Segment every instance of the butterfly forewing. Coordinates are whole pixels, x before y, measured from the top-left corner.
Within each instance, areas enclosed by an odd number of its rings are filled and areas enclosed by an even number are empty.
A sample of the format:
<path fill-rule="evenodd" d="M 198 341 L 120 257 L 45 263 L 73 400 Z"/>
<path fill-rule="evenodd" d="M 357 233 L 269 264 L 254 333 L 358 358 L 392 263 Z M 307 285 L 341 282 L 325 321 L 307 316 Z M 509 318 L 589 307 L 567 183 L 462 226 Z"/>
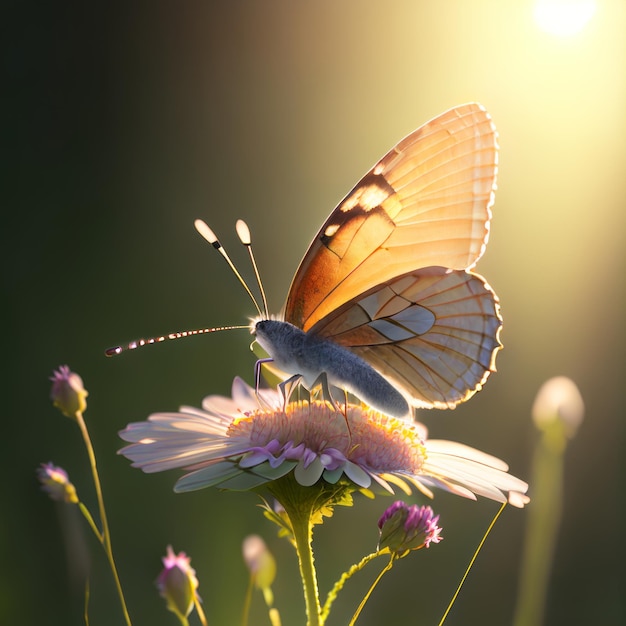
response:
<path fill-rule="evenodd" d="M 405 392 L 416 407 L 452 408 L 479 390 L 491 371 L 495 370 L 495 354 L 501 346 L 498 338 L 501 322 L 497 297 L 481 276 L 466 271 L 432 267 L 409 273 L 370 290 L 321 320 L 312 331 L 350 348 Z"/>
<path fill-rule="evenodd" d="M 460 269 L 472 267 L 483 252 L 488 235 L 490 212 L 497 169 L 496 133 L 489 114 L 478 104 L 467 104 L 452 109 L 432 120 L 405 138 L 376 164 L 336 208 L 322 227 L 303 259 L 292 283 L 285 307 L 285 319 L 306 331 L 335 310 L 376 286 L 415 269 L 433 266 Z"/>

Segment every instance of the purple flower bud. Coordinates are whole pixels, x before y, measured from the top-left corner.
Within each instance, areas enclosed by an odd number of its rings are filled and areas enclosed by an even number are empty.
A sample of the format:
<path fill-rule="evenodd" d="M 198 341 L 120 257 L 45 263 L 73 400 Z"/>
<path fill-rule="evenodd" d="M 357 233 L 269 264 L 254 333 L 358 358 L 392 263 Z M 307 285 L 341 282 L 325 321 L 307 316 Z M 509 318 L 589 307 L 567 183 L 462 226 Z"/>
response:
<path fill-rule="evenodd" d="M 61 365 L 59 369 L 54 371 L 53 376 L 49 378 L 52 382 L 51 397 L 54 405 L 65 415 L 71 418 L 75 418 L 77 414 L 84 412 L 87 406 L 86 399 L 88 393 L 84 388 L 82 379 L 79 375 L 71 371 L 67 365 Z"/>
<path fill-rule="evenodd" d="M 195 571 L 190 565 L 190 559 L 183 551 L 176 555 L 171 546 L 167 546 L 167 556 L 162 559 L 164 567 L 157 579 L 156 584 L 161 596 L 166 599 L 168 609 L 176 614 L 181 620 L 189 615 L 197 598 L 196 590 L 199 584 L 195 575 Z"/>
<path fill-rule="evenodd" d="M 51 463 L 43 464 L 37 470 L 37 477 L 41 484 L 43 490 L 49 495 L 52 500 L 75 504 L 79 502 L 74 485 L 69 481 L 67 473 L 60 467 L 56 467 Z"/>
<path fill-rule="evenodd" d="M 404 553 L 410 550 L 416 550 L 424 547 L 428 548 L 431 543 L 439 543 L 443 538 L 440 534 L 442 529 L 436 525 L 440 516 L 435 516 L 430 506 L 420 506 L 415 505 L 409 506 L 401 501 L 395 501 L 382 515 L 378 523 L 380 531 L 379 550 L 386 548 L 392 553 Z"/>

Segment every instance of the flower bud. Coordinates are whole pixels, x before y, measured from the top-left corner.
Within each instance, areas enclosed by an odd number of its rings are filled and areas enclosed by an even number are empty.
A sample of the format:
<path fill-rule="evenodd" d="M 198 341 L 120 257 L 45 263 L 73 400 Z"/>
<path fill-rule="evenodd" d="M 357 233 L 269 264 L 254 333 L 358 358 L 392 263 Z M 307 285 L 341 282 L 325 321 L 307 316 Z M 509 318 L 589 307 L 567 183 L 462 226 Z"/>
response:
<path fill-rule="evenodd" d="M 430 506 L 420 506 L 415 505 L 409 506 L 401 501 L 396 501 L 384 512 L 379 521 L 380 536 L 378 550 L 386 548 L 391 552 L 401 554 L 411 550 L 416 550 L 424 547 L 428 548 L 431 543 L 439 543 L 443 538 L 440 534 L 442 529 L 436 525 L 440 516 L 434 516 L 433 511 Z"/>
<path fill-rule="evenodd" d="M 532 409 L 532 415 L 535 425 L 542 431 L 552 427 L 556 423 L 560 423 L 566 436 L 571 439 L 575 434 L 583 419 L 584 413 L 584 403 L 578 387 L 572 380 L 564 376 L 558 376 L 550 379 L 543 384 L 537 394 Z"/>
<path fill-rule="evenodd" d="M 270 586 L 274 581 L 276 573 L 276 564 L 273 556 L 260 536 L 256 535 L 250 535 L 243 540 L 243 555 L 245 563 L 254 579 L 255 584 L 257 588 L 262 589 Z"/>
<path fill-rule="evenodd" d="M 42 490 L 46 492 L 52 500 L 75 504 L 79 502 L 75 488 L 68 478 L 67 472 L 60 467 L 56 467 L 52 463 L 42 464 L 37 471 L 37 477 L 42 486 Z"/>
<path fill-rule="evenodd" d="M 61 365 L 58 370 L 55 370 L 50 378 L 52 382 L 51 397 L 54 405 L 65 415 L 71 418 L 75 418 L 78 413 L 84 412 L 87 406 L 86 399 L 88 393 L 84 388 L 82 379 L 79 375 L 71 371 L 67 365 Z"/>
<path fill-rule="evenodd" d="M 250 572 L 252 580 L 257 589 L 260 589 L 264 594 L 266 603 L 270 606 L 273 604 L 273 598 L 271 590 L 271 586 L 274 581 L 276 574 L 276 563 L 274 558 L 261 537 L 257 535 L 250 535 L 244 539 L 242 548 L 244 561 Z"/>
<path fill-rule="evenodd" d="M 183 621 L 191 612 L 197 597 L 196 590 L 199 584 L 195 575 L 195 571 L 190 565 L 190 559 L 183 551 L 176 556 L 171 546 L 167 546 L 167 556 L 162 559 L 164 567 L 157 579 L 156 584 L 160 594 L 166 600 L 168 609 L 173 612 Z"/>

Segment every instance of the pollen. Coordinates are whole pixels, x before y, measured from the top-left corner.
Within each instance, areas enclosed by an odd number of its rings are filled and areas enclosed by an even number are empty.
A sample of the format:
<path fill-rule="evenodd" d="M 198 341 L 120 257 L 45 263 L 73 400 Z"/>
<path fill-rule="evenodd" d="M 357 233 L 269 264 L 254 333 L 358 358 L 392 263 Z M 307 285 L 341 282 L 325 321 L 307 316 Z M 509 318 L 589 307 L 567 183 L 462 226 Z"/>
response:
<path fill-rule="evenodd" d="M 252 447 L 265 448 L 271 443 L 280 448 L 289 445 L 294 447 L 301 446 L 319 455 L 331 449 L 362 468 L 375 472 L 404 472 L 415 474 L 419 472 L 426 458 L 424 443 L 415 427 L 407 421 L 386 416 L 376 411 L 348 403 L 342 410 L 333 408 L 329 403 L 315 401 L 310 403 L 303 402 L 291 403 L 284 410 L 261 410 L 253 412 L 231 423 L 227 436 L 247 439 Z"/>

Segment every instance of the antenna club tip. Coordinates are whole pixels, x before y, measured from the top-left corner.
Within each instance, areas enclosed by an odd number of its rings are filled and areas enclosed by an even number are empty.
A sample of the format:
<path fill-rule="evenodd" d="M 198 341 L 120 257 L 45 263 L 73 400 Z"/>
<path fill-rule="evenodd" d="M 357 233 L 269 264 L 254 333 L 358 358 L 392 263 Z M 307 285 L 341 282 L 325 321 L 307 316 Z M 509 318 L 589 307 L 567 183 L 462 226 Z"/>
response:
<path fill-rule="evenodd" d="M 251 245 L 251 238 L 250 231 L 248 226 L 244 220 L 238 219 L 236 223 L 236 231 L 239 238 L 244 245 Z"/>
<path fill-rule="evenodd" d="M 123 350 L 121 346 L 114 346 L 116 347 L 111 347 L 106 349 L 104 354 L 108 357 L 119 355 Z"/>
<path fill-rule="evenodd" d="M 200 219 L 196 219 L 194 222 L 194 226 L 198 233 L 206 240 L 210 243 L 213 244 L 218 241 L 217 237 L 208 225 L 204 221 Z"/>

